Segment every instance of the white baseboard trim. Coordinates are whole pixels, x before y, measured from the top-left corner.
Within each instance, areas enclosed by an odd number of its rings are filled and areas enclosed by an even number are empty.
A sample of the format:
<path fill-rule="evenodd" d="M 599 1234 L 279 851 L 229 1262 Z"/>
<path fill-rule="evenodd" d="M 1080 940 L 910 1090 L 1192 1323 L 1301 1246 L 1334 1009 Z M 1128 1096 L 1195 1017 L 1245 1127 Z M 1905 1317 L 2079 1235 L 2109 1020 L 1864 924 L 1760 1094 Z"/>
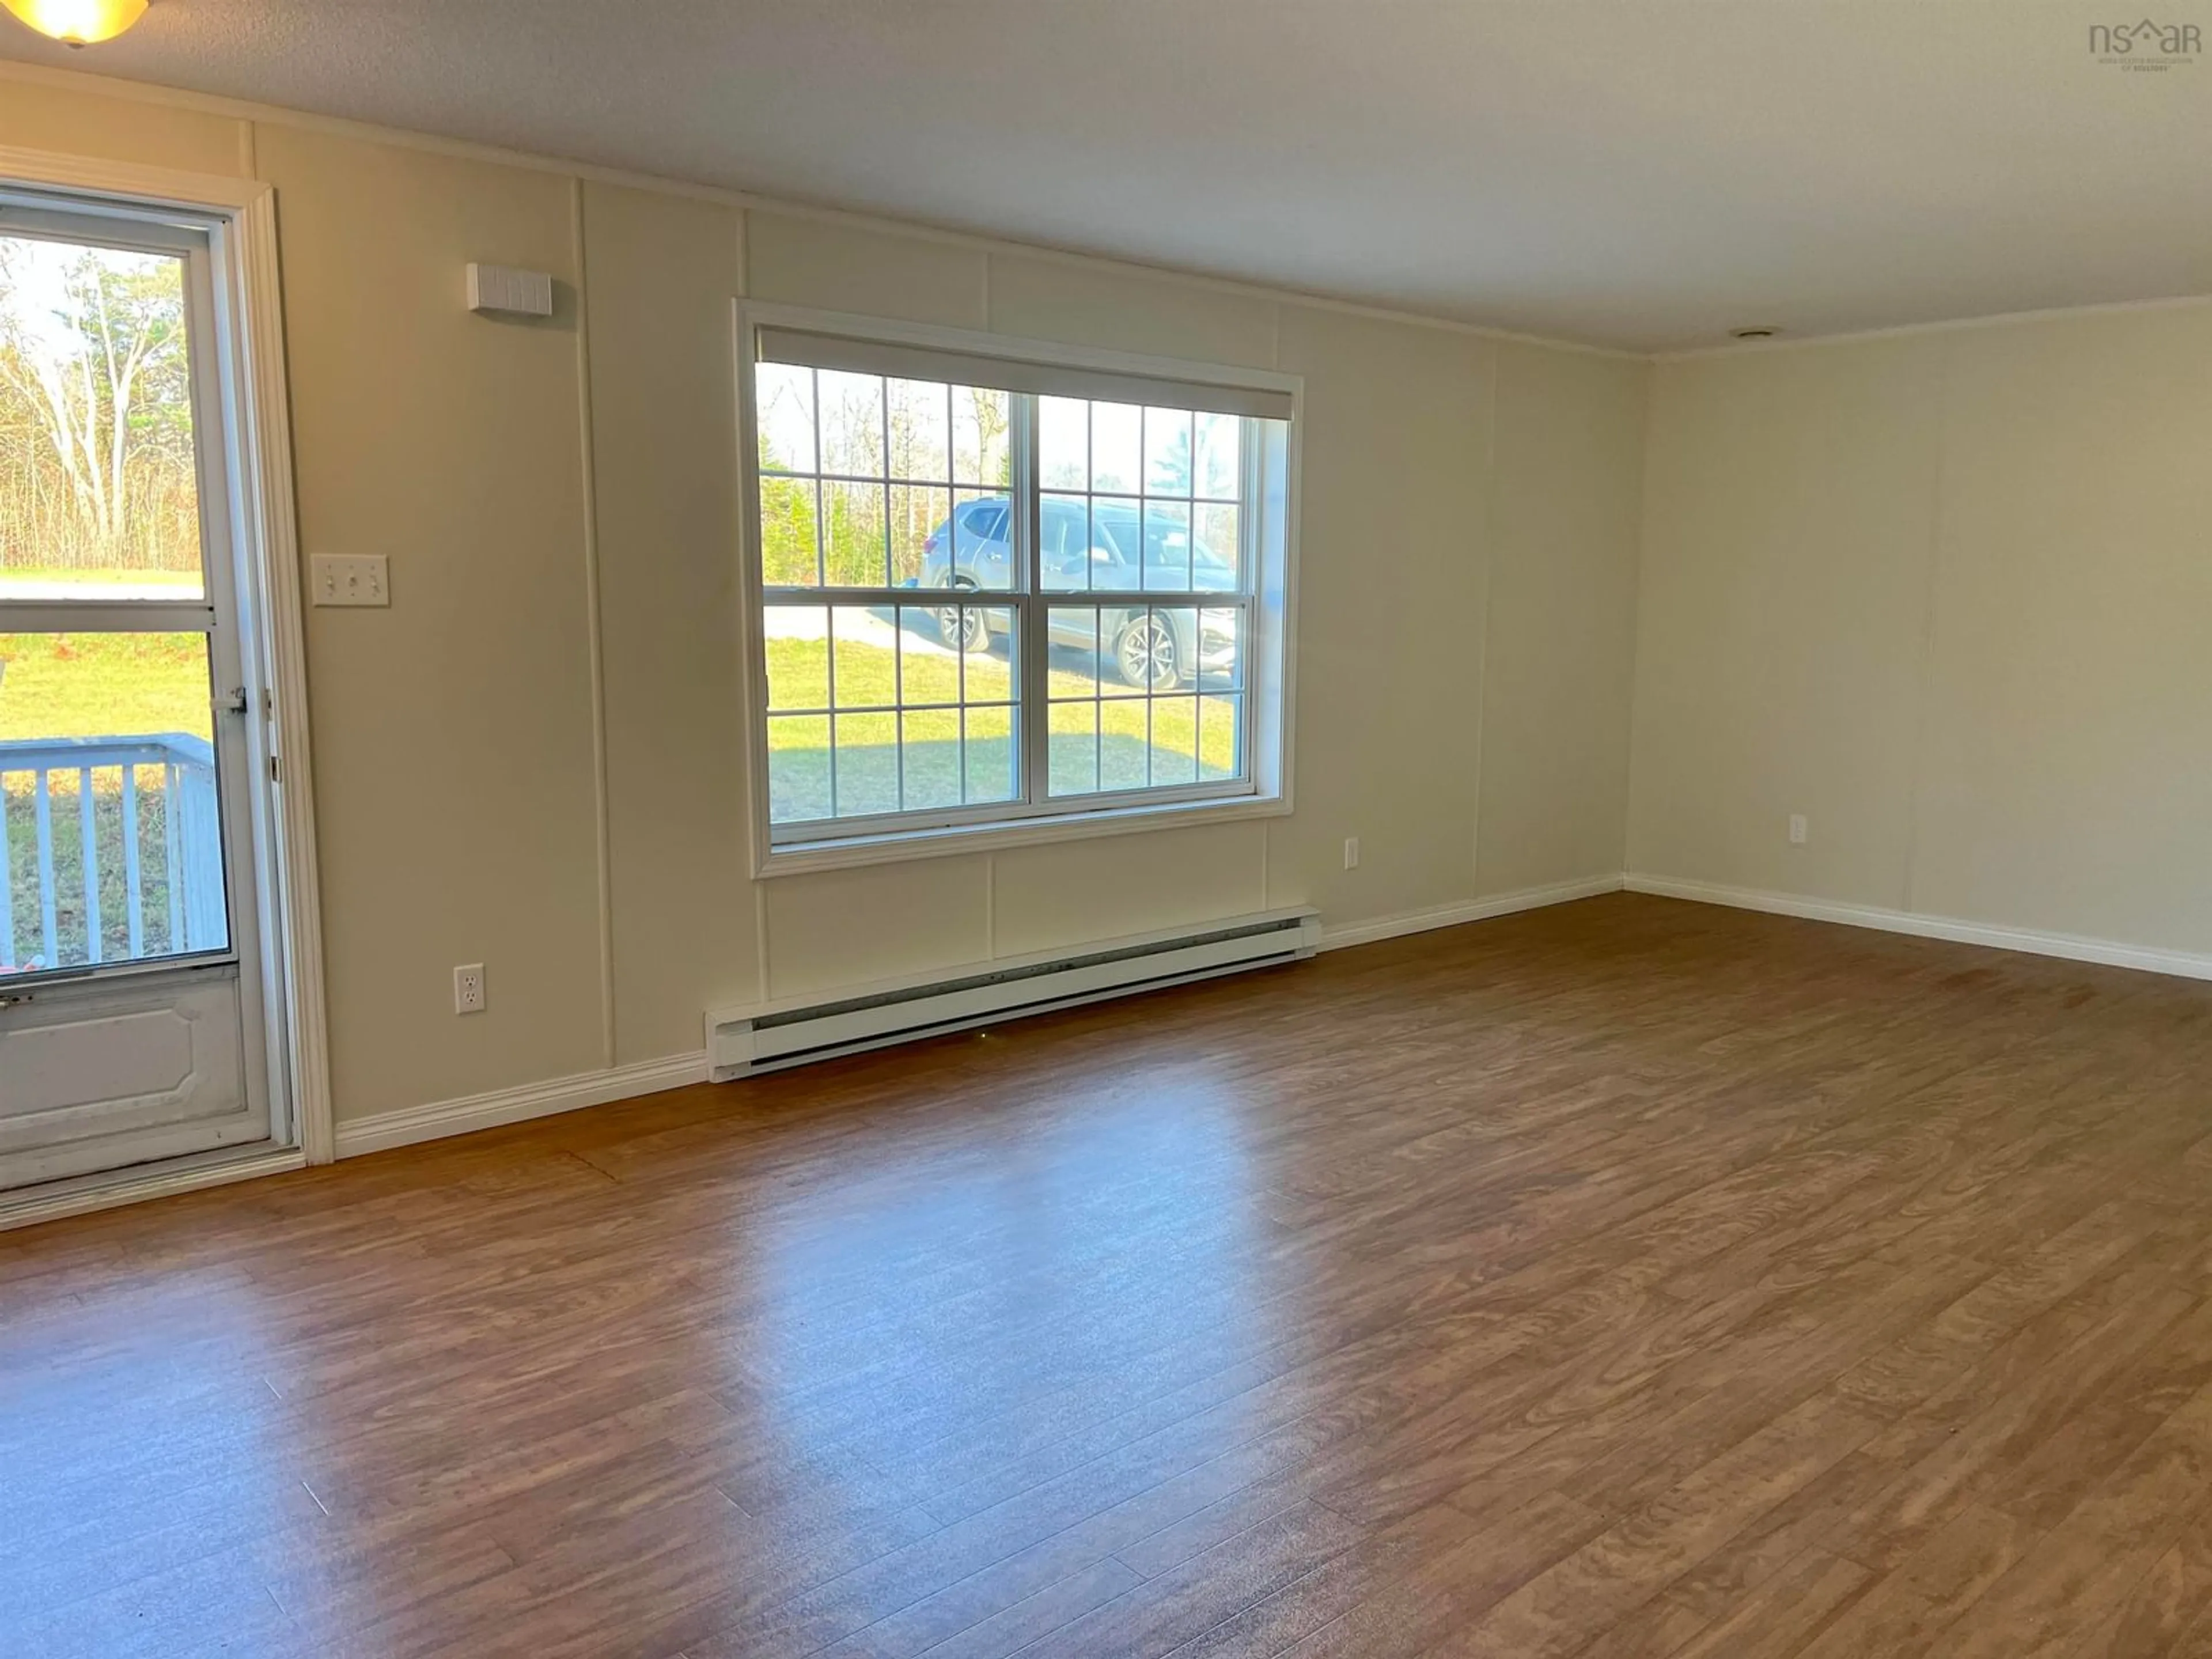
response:
<path fill-rule="evenodd" d="M 1632 872 L 1624 878 L 1626 890 L 1949 941 L 2200 980 L 2212 980 L 2212 956 L 2179 952 L 2066 934 L 1996 926 L 1940 916 L 1771 891 Z"/>
<path fill-rule="evenodd" d="M 422 1105 L 349 1121 L 341 1119 L 337 1125 L 336 1152 L 343 1158 L 569 1111 L 708 1080 L 706 1054 L 700 1053 L 676 1055 Z"/>
<path fill-rule="evenodd" d="M 628 1097 L 709 1081 L 708 1056 L 697 1052 L 434 1103 L 337 1124 L 336 1155 L 345 1158 L 598 1105 Z M 1324 931 L 1318 949 L 1328 950 L 1474 921 L 1619 890 L 1621 878 L 1613 875 L 1503 894 L 1484 899 Z"/>
<path fill-rule="evenodd" d="M 1614 873 L 1523 889 L 1486 897 L 1360 922 L 1324 927 L 1318 949 L 1327 951 L 1368 944 L 1408 934 L 1472 922 L 1620 890 L 1624 878 Z"/>
<path fill-rule="evenodd" d="M 305 1168 L 305 1154 L 298 1148 L 277 1148 L 255 1152 L 198 1156 L 138 1172 L 125 1171 L 60 1183 L 49 1191 L 29 1191 L 11 1199 L 0 1194 L 0 1231 Z"/>

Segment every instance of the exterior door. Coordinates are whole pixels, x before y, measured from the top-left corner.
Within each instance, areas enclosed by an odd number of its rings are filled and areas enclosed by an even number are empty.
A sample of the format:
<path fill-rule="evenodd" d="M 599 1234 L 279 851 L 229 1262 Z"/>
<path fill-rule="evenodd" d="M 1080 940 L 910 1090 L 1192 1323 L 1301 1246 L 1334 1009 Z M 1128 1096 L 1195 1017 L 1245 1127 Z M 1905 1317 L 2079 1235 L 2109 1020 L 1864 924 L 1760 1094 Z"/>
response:
<path fill-rule="evenodd" d="M 271 1129 L 246 721 L 258 717 L 233 556 L 230 458 L 209 234 L 184 215 L 68 209 L 0 195 L 0 1191 L 268 1140 Z"/>

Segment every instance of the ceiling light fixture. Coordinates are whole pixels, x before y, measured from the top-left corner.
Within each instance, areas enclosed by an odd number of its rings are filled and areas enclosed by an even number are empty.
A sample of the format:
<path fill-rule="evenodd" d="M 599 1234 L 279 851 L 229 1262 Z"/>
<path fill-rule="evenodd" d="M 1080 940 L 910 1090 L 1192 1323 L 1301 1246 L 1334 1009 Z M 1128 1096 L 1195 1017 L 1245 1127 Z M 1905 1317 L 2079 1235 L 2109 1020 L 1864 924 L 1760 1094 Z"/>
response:
<path fill-rule="evenodd" d="M 1773 338 L 1783 331 L 1778 327 L 1771 325 L 1751 325 L 1729 329 L 1729 338 L 1739 341 L 1754 341 Z M 7 3 L 13 3 L 13 0 L 7 0 Z"/>
<path fill-rule="evenodd" d="M 0 4 L 31 29 L 74 47 L 106 41 L 121 34 L 136 24 L 147 10 L 149 0 L 0 0 Z"/>

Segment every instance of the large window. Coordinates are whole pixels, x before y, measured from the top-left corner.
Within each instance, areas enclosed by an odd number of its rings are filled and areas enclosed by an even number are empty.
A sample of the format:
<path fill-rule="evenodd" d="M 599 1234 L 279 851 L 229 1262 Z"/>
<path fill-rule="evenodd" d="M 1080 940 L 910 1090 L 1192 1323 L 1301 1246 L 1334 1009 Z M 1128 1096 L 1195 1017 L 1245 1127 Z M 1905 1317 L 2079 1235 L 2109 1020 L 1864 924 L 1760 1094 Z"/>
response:
<path fill-rule="evenodd" d="M 1285 694 L 1291 382 L 1226 370 L 1218 380 L 1119 357 L 1048 362 L 915 330 L 865 338 L 754 314 L 748 328 L 763 773 L 769 859 L 808 848 L 889 847 L 936 831 L 968 838 L 993 828 L 1279 802 Z"/>

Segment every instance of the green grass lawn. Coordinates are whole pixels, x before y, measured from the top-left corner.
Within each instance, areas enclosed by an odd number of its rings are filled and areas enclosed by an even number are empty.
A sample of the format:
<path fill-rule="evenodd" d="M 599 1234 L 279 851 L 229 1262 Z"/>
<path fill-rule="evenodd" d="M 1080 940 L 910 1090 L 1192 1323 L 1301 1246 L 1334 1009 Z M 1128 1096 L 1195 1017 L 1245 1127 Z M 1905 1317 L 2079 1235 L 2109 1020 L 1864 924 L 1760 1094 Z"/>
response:
<path fill-rule="evenodd" d="M 0 741 L 181 732 L 211 740 L 213 726 L 204 635 L 73 634 L 0 636 Z M 49 793 L 58 951 L 47 967 L 75 965 L 88 958 L 79 778 L 74 772 L 52 775 Z M 4 817 L 16 961 L 0 950 L 0 968 L 25 966 L 43 956 L 33 777 L 21 772 L 0 776 L 0 819 Z M 129 954 L 125 822 L 120 767 L 95 770 L 92 797 L 103 958 L 116 959 Z M 166 951 L 168 884 L 165 845 L 167 811 L 163 768 L 140 767 L 137 770 L 143 951 Z"/>
<path fill-rule="evenodd" d="M 205 637 L 199 635 L 76 634 L 0 635 L 0 741 L 180 732 L 212 739 L 212 719 Z"/>
<path fill-rule="evenodd" d="M 836 809 L 842 814 L 921 810 L 1009 799 L 1014 793 L 1012 667 L 998 650 L 959 657 L 918 647 L 902 635 L 902 649 L 841 639 L 835 652 L 837 706 L 904 703 L 906 714 L 836 714 Z M 1095 679 L 1081 655 L 1067 653 L 1051 671 L 1050 790 L 1060 796 L 1223 779 L 1237 775 L 1237 711 L 1235 698 L 1186 695 L 1147 699 L 1114 678 Z M 830 642 L 819 639 L 771 638 L 767 642 L 770 690 L 769 763 L 772 817 L 792 823 L 831 816 L 831 715 L 773 713 L 830 704 Z M 965 798 L 961 709 L 914 710 L 915 702 L 957 702 L 966 701 Z"/>

